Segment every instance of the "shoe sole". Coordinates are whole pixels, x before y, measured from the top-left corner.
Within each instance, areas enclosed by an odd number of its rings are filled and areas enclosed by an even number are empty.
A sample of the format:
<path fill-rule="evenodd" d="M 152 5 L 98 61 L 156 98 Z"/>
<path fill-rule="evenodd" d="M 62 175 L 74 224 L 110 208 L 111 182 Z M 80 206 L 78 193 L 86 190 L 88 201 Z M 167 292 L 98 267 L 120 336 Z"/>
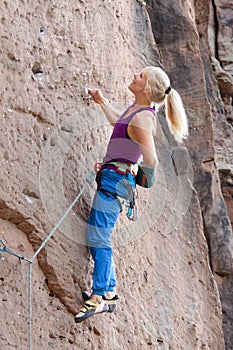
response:
<path fill-rule="evenodd" d="M 79 323 L 93 316 L 108 312 L 108 310 L 104 310 L 100 312 L 87 313 L 86 312 L 84 316 L 83 314 L 83 317 L 76 318 L 75 316 L 75 323 Z"/>

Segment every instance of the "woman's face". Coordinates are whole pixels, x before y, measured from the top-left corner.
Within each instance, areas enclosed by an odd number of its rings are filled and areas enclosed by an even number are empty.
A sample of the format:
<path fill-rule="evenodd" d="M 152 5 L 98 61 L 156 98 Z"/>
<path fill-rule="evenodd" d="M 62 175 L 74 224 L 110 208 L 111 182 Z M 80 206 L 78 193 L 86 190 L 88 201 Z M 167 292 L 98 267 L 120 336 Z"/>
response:
<path fill-rule="evenodd" d="M 141 73 L 134 74 L 134 78 L 132 82 L 128 87 L 131 92 L 135 94 L 137 94 L 143 92 L 145 88 L 146 82 L 146 77 L 145 72 L 142 71 Z"/>

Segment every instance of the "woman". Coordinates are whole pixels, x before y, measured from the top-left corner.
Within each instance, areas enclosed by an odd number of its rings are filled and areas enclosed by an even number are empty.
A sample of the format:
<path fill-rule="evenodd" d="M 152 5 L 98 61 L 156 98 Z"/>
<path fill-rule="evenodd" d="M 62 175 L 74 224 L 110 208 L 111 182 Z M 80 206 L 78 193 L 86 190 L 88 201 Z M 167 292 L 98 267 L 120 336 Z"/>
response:
<path fill-rule="evenodd" d="M 87 240 L 94 263 L 92 294 L 82 293 L 86 302 L 80 311 L 75 317 L 75 322 L 80 322 L 95 314 L 110 311 L 114 311 L 118 297 L 115 292 L 116 282 L 111 241 L 111 235 L 121 210 L 121 199 L 128 200 L 128 216 L 131 216 L 134 204 L 133 193 L 137 184 L 144 187 L 151 187 L 154 182 L 155 168 L 158 162 L 154 142 L 154 137 L 156 130 L 155 110 L 151 107 L 152 103 L 159 105 L 165 103 L 165 111 L 169 129 L 179 143 L 188 136 L 188 126 L 186 116 L 180 96 L 177 91 L 171 88 L 169 77 L 161 68 L 150 66 L 143 69 L 140 74 L 135 74 L 132 82 L 128 87 L 134 96 L 134 102 L 121 116 L 111 105 L 99 90 L 88 90 L 93 101 L 100 105 L 109 122 L 114 128 L 105 156 L 97 174 L 97 181 L 98 187 L 96 191 L 88 221 Z"/>

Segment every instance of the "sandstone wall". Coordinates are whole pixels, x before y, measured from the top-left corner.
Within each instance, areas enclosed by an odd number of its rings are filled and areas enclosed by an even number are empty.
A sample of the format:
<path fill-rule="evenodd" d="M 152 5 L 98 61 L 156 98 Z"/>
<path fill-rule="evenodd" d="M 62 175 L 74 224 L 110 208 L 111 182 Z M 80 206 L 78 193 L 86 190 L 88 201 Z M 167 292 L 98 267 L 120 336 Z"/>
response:
<path fill-rule="evenodd" d="M 85 230 L 87 217 L 94 191 L 94 185 L 88 185 L 79 201 L 34 263 L 33 268 L 33 349 L 148 349 L 225 350 L 222 328 L 222 308 L 219 294 L 220 290 L 225 318 L 226 349 L 231 349 L 230 323 L 231 313 L 229 306 L 232 269 L 231 231 L 215 165 L 213 119 L 217 119 L 216 110 L 211 111 L 209 103 L 211 98 L 217 99 L 217 84 L 213 82 L 210 58 L 202 23 L 207 30 L 209 7 L 201 2 L 174 2 L 147 1 L 147 6 L 141 1 L 109 1 L 105 0 L 40 2 L 20 1 L 13 2 L 5 1 L 1 4 L 1 122 L 1 179 L 0 190 L 1 238 L 14 250 L 29 258 L 58 221 L 83 186 L 93 163 L 102 158 L 111 130 L 99 108 L 83 100 L 85 85 L 100 87 L 111 101 L 122 109 L 132 98 L 127 91 L 127 85 L 132 79 L 133 73 L 150 64 L 162 64 L 171 77 L 172 84 L 182 95 L 190 122 L 190 137 L 185 147 L 179 147 L 168 133 L 164 123 L 163 112 L 159 113 L 160 124 L 156 141 L 160 163 L 155 186 L 150 192 L 139 190 L 139 218 L 137 223 L 129 223 L 122 214 L 113 237 L 119 293 L 121 297 L 118 309 L 113 315 L 98 316 L 79 325 L 74 325 L 73 316 L 81 304 L 81 290 L 90 288 L 92 263 L 85 245 Z M 28 263 L 5 253 L 0 253 L 1 318 L 0 345 L 5 350 L 27 348 L 28 341 L 27 284 Z"/>
<path fill-rule="evenodd" d="M 232 146 L 233 134 L 232 122 L 233 118 L 233 109 L 232 105 L 233 91 L 232 49 L 233 40 L 232 31 L 232 3 L 225 1 L 213 1 L 210 8 L 209 27 L 209 32 L 214 33 L 209 39 L 212 57 L 213 74 L 210 79 L 207 85 L 208 92 L 214 123 L 213 123 L 215 154 L 215 161 L 220 177 L 221 187 L 230 221 L 232 227 L 233 219 L 233 215 L 232 211 L 233 205 L 232 189 L 233 173 L 233 150 Z M 231 254 L 227 253 L 228 268 L 220 270 L 217 277 L 222 304 L 223 312 L 223 327 L 225 335 L 226 348 L 231 348 L 233 341 L 232 335 L 233 323 L 232 298 L 233 283 Z M 232 232 L 229 228 L 228 220 L 226 220 L 224 226 L 225 237 L 223 241 L 232 241 Z M 216 84 L 219 89 L 216 89 Z"/>

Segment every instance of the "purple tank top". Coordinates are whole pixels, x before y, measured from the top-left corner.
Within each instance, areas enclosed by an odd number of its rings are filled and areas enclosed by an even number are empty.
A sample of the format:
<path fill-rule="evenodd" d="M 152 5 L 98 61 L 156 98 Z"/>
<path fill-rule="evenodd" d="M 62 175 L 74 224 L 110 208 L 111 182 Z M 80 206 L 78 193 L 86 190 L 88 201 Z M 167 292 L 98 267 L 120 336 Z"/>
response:
<path fill-rule="evenodd" d="M 138 144 L 130 139 L 127 132 L 127 128 L 129 123 L 136 114 L 144 110 L 148 110 L 153 112 L 155 115 L 155 110 L 150 107 L 142 107 L 132 112 L 128 117 L 124 118 L 125 115 L 134 104 L 126 110 L 116 122 L 107 148 L 107 152 L 105 158 L 104 156 L 103 162 L 110 162 L 117 161 L 127 163 L 137 163 L 142 154 Z"/>

